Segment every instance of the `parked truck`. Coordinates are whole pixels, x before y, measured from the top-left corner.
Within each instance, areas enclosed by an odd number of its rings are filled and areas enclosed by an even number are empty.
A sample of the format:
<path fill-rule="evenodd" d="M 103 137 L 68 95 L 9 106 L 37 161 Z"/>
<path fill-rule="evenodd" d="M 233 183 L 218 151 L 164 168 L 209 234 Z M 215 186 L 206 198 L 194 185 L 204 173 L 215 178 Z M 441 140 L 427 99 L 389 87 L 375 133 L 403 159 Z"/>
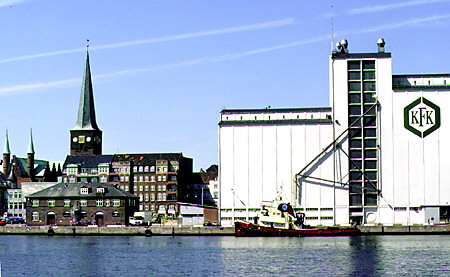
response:
<path fill-rule="evenodd" d="M 129 218 L 129 224 L 131 225 L 138 226 L 149 225 L 151 222 L 152 217 L 152 213 L 150 212 L 135 212 L 133 216 Z"/>

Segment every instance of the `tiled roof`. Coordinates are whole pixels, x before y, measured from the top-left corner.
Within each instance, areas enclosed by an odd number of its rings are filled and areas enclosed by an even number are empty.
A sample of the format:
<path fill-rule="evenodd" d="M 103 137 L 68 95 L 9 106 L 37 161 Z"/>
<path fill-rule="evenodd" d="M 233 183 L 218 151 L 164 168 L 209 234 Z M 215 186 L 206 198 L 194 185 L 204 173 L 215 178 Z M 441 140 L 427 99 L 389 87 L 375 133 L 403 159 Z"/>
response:
<path fill-rule="evenodd" d="M 97 193 L 97 188 L 101 187 L 105 188 L 105 192 L 102 196 L 102 198 L 138 198 L 138 196 L 125 191 L 119 189 L 112 185 L 107 183 L 102 183 L 96 182 L 94 183 L 59 183 L 53 186 L 30 195 L 27 197 L 34 198 L 81 198 L 85 199 L 90 198 L 99 198 L 99 195 Z M 89 194 L 81 194 L 81 187 L 86 187 L 90 189 Z"/>
<path fill-rule="evenodd" d="M 177 161 L 184 157 L 182 153 L 144 153 L 140 154 L 138 153 L 136 154 L 116 154 L 114 158 L 114 161 L 133 161 L 134 165 L 147 165 L 156 164 L 156 160 L 177 160 Z"/>
<path fill-rule="evenodd" d="M 74 164 L 81 165 L 84 167 L 96 167 L 101 163 L 110 163 L 114 160 L 114 155 L 86 155 L 82 156 L 67 156 L 63 166 L 64 169 L 69 164 Z"/>

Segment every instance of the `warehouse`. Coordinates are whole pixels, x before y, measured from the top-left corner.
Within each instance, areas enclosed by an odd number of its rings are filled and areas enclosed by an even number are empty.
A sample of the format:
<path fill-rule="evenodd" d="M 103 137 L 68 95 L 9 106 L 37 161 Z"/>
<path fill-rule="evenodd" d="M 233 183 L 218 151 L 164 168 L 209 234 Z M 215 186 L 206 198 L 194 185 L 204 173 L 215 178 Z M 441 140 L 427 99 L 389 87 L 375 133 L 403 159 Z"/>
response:
<path fill-rule="evenodd" d="M 350 53 L 346 39 L 338 43 L 330 58 L 330 107 L 310 108 L 222 110 L 219 126 L 219 150 L 220 214 L 222 226 L 232 225 L 235 220 L 251 220 L 257 215 L 262 201 L 271 201 L 277 198 L 292 204 L 296 210 L 306 213 L 306 222 L 311 225 L 390 224 L 436 224 L 447 221 L 450 198 L 450 180 L 443 175 L 450 164 L 450 147 L 443 141 L 450 136 L 450 124 L 444 119 L 450 116 L 445 104 L 450 102 L 450 74 L 435 74 L 393 75 L 391 53 L 385 52 L 385 43 L 382 38 L 377 41 L 378 51 L 374 53 Z"/>

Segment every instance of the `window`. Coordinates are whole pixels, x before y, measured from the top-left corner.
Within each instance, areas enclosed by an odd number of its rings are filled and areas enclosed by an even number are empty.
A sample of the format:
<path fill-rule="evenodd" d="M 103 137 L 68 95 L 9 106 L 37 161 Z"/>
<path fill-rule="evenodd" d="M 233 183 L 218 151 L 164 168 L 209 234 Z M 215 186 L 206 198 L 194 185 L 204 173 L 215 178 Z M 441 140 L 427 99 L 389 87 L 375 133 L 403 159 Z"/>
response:
<path fill-rule="evenodd" d="M 155 194 L 153 193 L 150 194 L 151 200 L 152 202 L 155 201 Z"/>
<path fill-rule="evenodd" d="M 153 176 L 155 175 L 151 176 L 151 181 L 154 182 L 155 182 L 155 176 Z"/>
<path fill-rule="evenodd" d="M 155 185 L 151 185 L 151 191 L 155 191 Z"/>
<path fill-rule="evenodd" d="M 54 207 L 55 205 L 55 200 L 53 199 L 49 199 L 48 202 L 48 206 L 50 207 Z"/>
<path fill-rule="evenodd" d="M 81 200 L 80 201 L 80 206 L 84 206 L 83 207 L 87 206 L 87 200 L 83 199 Z"/>
<path fill-rule="evenodd" d="M 69 211 L 64 211 L 63 213 L 63 217 L 70 217 L 71 215 Z"/>
<path fill-rule="evenodd" d="M 144 189 L 146 190 L 144 191 L 148 191 L 149 190 L 149 186 L 147 185 L 145 185 Z"/>
<path fill-rule="evenodd" d="M 120 182 L 124 182 L 125 180 L 125 176 L 121 175 L 120 178 Z"/>
<path fill-rule="evenodd" d="M 112 214 L 113 217 L 119 217 L 120 215 L 119 211 L 113 211 Z"/>
<path fill-rule="evenodd" d="M 103 199 L 97 199 L 96 202 L 96 206 L 98 207 L 102 207 L 103 205 L 103 201 L 104 203 Z"/>
<path fill-rule="evenodd" d="M 38 207 L 39 205 L 39 200 L 37 199 L 33 199 L 32 202 L 32 207 Z"/>
<path fill-rule="evenodd" d="M 143 171 L 143 166 L 139 166 L 139 172 L 143 172 L 144 170 Z"/>
<path fill-rule="evenodd" d="M 115 207 L 119 207 L 120 205 L 120 199 L 113 199 L 113 206 Z"/>
<path fill-rule="evenodd" d="M 133 169 L 134 172 L 137 172 L 138 167 L 136 166 L 134 166 Z"/>
<path fill-rule="evenodd" d="M 170 176 L 170 178 L 171 181 L 176 181 L 177 179 L 178 178 L 174 175 Z"/>
<path fill-rule="evenodd" d="M 162 177 L 159 175 L 158 174 L 157 180 L 160 181 L 162 180 Z"/>
<path fill-rule="evenodd" d="M 87 187 L 81 187 L 80 192 L 82 194 L 89 194 L 89 188 Z"/>
<path fill-rule="evenodd" d="M 150 205 L 146 204 L 145 203 L 144 208 L 147 212 L 149 210 L 149 206 Z"/>
<path fill-rule="evenodd" d="M 129 176 L 127 174 L 125 177 L 125 182 L 129 182 Z"/>
<path fill-rule="evenodd" d="M 96 190 L 98 194 L 104 194 L 105 192 L 105 188 L 103 187 L 97 187 L 97 190 Z"/>
<path fill-rule="evenodd" d="M 151 166 L 150 169 L 151 172 L 155 172 L 155 166 Z"/>
<path fill-rule="evenodd" d="M 32 221 L 39 221 L 39 213 L 37 211 L 33 211 L 35 212 L 32 212 Z"/>
<path fill-rule="evenodd" d="M 101 176 L 100 178 L 100 182 L 105 183 L 108 181 L 107 178 L 107 176 Z"/>
<path fill-rule="evenodd" d="M 166 191 L 166 185 L 161 185 L 160 190 L 162 191 Z"/>
<path fill-rule="evenodd" d="M 149 166 L 145 166 L 144 169 L 145 172 L 148 172 L 149 170 Z"/>
<path fill-rule="evenodd" d="M 144 178 L 147 183 L 149 180 L 149 176 L 145 176 L 145 178 Z"/>
<path fill-rule="evenodd" d="M 165 176 L 162 176 L 162 181 L 166 181 L 167 177 L 168 176 L 163 175 Z"/>
<path fill-rule="evenodd" d="M 141 192 L 139 195 L 139 202 L 142 202 L 143 200 L 143 195 Z"/>
<path fill-rule="evenodd" d="M 110 206 L 110 199 L 105 199 L 104 204 L 107 208 L 108 207 Z"/>
<path fill-rule="evenodd" d="M 142 182 L 143 180 L 143 176 L 139 176 L 139 181 Z"/>
<path fill-rule="evenodd" d="M 135 174 L 134 176 L 134 180 L 135 182 L 139 179 L 138 178 Z"/>
<path fill-rule="evenodd" d="M 149 195 L 150 194 L 146 193 L 144 195 L 144 201 L 148 202 L 149 200 Z"/>

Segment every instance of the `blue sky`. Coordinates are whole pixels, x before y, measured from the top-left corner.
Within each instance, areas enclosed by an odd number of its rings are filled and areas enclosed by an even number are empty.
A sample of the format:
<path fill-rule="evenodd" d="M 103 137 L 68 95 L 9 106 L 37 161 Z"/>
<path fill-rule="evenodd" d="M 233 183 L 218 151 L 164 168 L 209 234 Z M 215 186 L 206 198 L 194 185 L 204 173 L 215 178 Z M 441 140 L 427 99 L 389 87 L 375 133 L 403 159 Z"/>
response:
<path fill-rule="evenodd" d="M 194 159 L 194 169 L 206 168 L 217 161 L 217 134 L 220 111 L 225 108 L 263 108 L 269 105 L 274 108 L 328 106 L 328 61 L 332 43 L 331 29 L 334 29 L 334 40 L 348 39 L 350 52 L 377 52 L 376 40 L 382 36 L 386 42 L 386 51 L 393 53 L 393 74 L 410 73 L 450 73 L 450 0 L 363 1 L 345 0 L 337 1 L 244 1 L 240 0 L 166 1 L 132 0 L 124 1 L 102 0 L 0 0 L 0 102 L 2 106 L 2 119 L 0 123 L 0 145 L 4 144 L 4 133 L 8 128 L 11 150 L 17 156 L 26 156 L 30 127 L 33 131 L 36 158 L 55 161 L 64 160 L 69 151 L 69 131 L 75 125 L 85 59 L 86 43 L 88 39 L 98 125 L 103 131 L 103 150 L 104 154 L 133 153 L 181 152 L 186 156 Z"/>

